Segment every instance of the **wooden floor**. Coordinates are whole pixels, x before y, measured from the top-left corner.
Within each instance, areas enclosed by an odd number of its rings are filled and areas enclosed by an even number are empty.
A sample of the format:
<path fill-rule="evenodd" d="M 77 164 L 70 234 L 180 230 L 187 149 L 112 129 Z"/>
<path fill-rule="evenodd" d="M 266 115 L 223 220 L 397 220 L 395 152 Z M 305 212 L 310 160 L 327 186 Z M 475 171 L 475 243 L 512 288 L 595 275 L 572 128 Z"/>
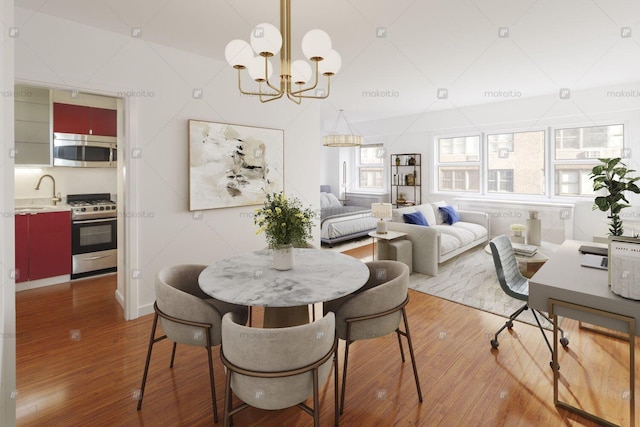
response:
<path fill-rule="evenodd" d="M 115 275 L 17 293 L 17 423 L 22 426 L 213 426 L 205 350 L 179 345 L 174 368 L 168 369 L 171 343 L 165 340 L 155 346 L 142 411 L 136 411 L 136 397 L 140 384 L 152 319 L 151 315 L 131 321 L 124 321 L 122 310 L 114 298 Z M 352 347 L 345 413 L 340 420 L 342 426 L 588 426 L 595 424 L 553 406 L 552 372 L 549 366 L 550 356 L 538 329 L 517 321 L 513 330 L 502 334 L 499 350 L 491 350 L 489 340 L 504 318 L 410 290 L 408 314 L 424 397 L 422 405 L 418 402 L 410 363 L 401 364 L 396 338 L 388 337 L 355 343 Z M 562 323 L 570 333 L 571 345 L 561 356 L 562 383 L 569 386 L 565 399 L 573 398 L 603 416 L 628 425 L 628 352 L 624 341 L 580 330 L 574 321 L 566 320 Z M 279 411 L 248 409 L 235 417 L 235 426 L 312 426 L 311 417 L 296 408 Z M 322 426 L 333 425 L 333 384 L 331 375 L 321 392 Z M 214 355 L 219 411 L 223 408 L 224 373 L 216 348 Z M 371 255 L 371 247 L 361 255 Z M 260 310 L 255 310 L 256 318 L 261 318 Z"/>

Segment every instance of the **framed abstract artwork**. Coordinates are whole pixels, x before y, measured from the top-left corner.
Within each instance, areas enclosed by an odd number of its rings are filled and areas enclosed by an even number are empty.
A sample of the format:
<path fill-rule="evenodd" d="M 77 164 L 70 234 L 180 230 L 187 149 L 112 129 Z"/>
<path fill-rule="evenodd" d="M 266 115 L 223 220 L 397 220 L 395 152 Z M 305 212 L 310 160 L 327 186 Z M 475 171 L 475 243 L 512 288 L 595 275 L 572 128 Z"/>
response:
<path fill-rule="evenodd" d="M 269 193 L 284 191 L 284 130 L 273 129 L 194 120 L 189 120 L 189 207 L 190 211 L 262 204 Z"/>

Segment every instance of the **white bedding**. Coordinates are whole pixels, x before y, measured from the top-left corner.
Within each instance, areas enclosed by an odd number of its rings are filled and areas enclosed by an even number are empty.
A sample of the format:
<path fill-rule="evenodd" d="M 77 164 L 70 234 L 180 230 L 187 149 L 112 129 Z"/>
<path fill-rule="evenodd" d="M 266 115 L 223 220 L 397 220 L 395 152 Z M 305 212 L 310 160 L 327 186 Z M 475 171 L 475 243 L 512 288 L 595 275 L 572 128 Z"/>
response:
<path fill-rule="evenodd" d="M 366 212 L 357 214 L 330 219 L 324 221 L 321 228 L 321 238 L 326 239 L 331 239 L 350 234 L 362 231 L 375 229 L 377 219 L 370 216 L 370 212 Z"/>

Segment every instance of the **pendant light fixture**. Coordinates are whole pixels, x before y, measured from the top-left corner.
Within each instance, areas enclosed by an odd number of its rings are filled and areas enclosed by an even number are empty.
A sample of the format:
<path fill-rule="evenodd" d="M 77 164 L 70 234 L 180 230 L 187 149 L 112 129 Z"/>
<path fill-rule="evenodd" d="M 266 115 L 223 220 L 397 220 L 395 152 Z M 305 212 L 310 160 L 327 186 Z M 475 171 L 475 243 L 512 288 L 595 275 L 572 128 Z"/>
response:
<path fill-rule="evenodd" d="M 361 136 L 354 133 L 349 123 L 344 115 L 344 111 L 341 109 L 337 118 L 333 129 L 331 133 L 323 137 L 323 145 L 330 147 L 349 147 L 360 146 L 363 144 L 364 138 Z M 339 127 L 341 119 L 345 122 L 346 126 L 344 129 L 348 132 L 340 132 Z"/>

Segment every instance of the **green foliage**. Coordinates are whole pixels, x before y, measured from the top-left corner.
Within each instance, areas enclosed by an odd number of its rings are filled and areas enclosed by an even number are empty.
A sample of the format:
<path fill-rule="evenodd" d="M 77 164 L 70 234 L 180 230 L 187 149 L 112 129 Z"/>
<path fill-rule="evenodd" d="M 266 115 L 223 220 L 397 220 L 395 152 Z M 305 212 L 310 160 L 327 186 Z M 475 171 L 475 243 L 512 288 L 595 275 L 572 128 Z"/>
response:
<path fill-rule="evenodd" d="M 257 208 L 254 217 L 254 223 L 259 226 L 257 233 L 265 232 L 268 246 L 273 249 L 283 245 L 292 244 L 296 247 L 304 246 L 308 239 L 312 238 L 312 226 L 314 225 L 311 221 L 314 215 L 313 209 L 308 208 L 303 210 L 301 202 L 297 198 L 287 199 L 283 193 L 276 193 L 267 195 L 263 208 Z"/>
<path fill-rule="evenodd" d="M 593 210 L 598 209 L 602 211 L 609 211 L 608 217 L 610 221 L 609 231 L 612 236 L 621 236 L 623 233 L 623 225 L 619 215 L 622 209 L 631 206 L 626 198 L 624 192 L 629 191 L 638 194 L 640 190 L 636 183 L 640 177 L 632 177 L 628 175 L 636 171 L 628 168 L 625 164 L 621 162 L 621 158 L 603 158 L 599 159 L 602 164 L 593 167 L 590 177 L 593 181 L 593 188 L 596 192 L 603 189 L 607 191 L 606 195 L 595 197 Z"/>

